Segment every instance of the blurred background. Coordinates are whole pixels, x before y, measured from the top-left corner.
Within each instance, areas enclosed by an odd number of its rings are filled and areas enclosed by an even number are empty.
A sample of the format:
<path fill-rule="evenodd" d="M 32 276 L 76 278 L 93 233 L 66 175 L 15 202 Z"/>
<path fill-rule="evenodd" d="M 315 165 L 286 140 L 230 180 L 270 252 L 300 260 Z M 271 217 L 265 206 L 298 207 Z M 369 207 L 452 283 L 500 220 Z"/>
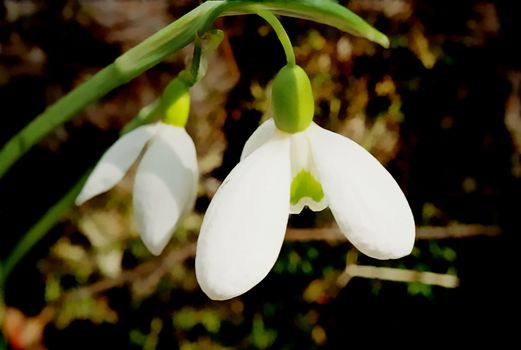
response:
<path fill-rule="evenodd" d="M 132 173 L 108 193 L 70 210 L 18 264 L 6 281 L 2 328 L 11 349 L 346 349 L 361 343 L 367 346 L 449 346 L 493 341 L 496 349 L 510 343 L 519 330 L 519 303 L 517 238 L 520 230 L 521 160 L 521 72 L 519 4 L 514 1 L 459 0 L 354 0 L 341 2 L 391 38 L 389 50 L 318 23 L 288 18 L 281 18 L 295 46 L 297 61 L 309 74 L 315 91 L 316 123 L 354 139 L 373 153 L 396 178 L 411 204 L 419 231 L 413 255 L 394 261 L 377 261 L 357 253 L 340 234 L 329 211 L 291 216 L 286 241 L 274 269 L 260 284 L 239 298 L 224 302 L 211 302 L 198 288 L 194 272 L 194 248 L 203 213 L 220 183 L 238 161 L 243 144 L 261 121 L 269 116 L 269 82 L 285 62 L 284 53 L 270 27 L 260 18 L 249 16 L 221 18 L 215 25 L 226 33 L 222 45 L 208 60 L 208 75 L 192 89 L 192 115 L 187 128 L 196 143 L 202 175 L 195 211 L 182 225 L 161 257 L 152 257 L 140 242 L 132 217 L 131 199 Z M 72 1 L 4 0 L 0 5 L 0 145 L 4 143 L 47 107 L 130 48 L 198 5 L 199 1 L 133 0 Z M 191 57 L 190 46 L 95 103 L 35 146 L 0 181 L 0 258 L 5 259 L 22 236 L 58 201 L 117 139 L 119 130 L 144 106 L 152 102 Z"/>

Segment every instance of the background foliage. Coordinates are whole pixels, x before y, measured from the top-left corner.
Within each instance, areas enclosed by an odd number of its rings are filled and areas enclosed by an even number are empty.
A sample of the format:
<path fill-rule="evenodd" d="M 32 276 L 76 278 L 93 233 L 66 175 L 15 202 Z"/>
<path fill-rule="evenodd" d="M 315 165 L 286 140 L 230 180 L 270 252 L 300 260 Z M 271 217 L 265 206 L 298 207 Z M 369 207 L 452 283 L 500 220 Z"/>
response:
<path fill-rule="evenodd" d="M 366 346 L 475 343 L 487 340 L 505 344 L 513 337 L 519 304 L 516 265 L 521 165 L 521 58 L 517 49 L 520 30 L 515 2 L 464 0 L 459 1 L 355 0 L 344 3 L 391 38 L 390 50 L 309 21 L 282 18 L 296 48 L 297 61 L 311 76 L 316 102 L 316 123 L 349 136 L 366 147 L 386 165 L 406 192 L 420 229 L 414 254 L 398 261 L 380 262 L 355 253 L 346 241 L 338 238 L 329 212 L 291 217 L 288 238 L 274 270 L 258 286 L 241 297 L 225 302 L 211 302 L 198 288 L 194 273 L 193 248 L 202 216 L 216 188 L 238 160 L 242 146 L 269 109 L 269 82 L 284 63 L 284 54 L 272 30 L 255 16 L 228 17 L 216 23 L 227 35 L 218 52 L 209 59 L 207 77 L 192 90 L 192 115 L 188 128 L 197 145 L 202 176 L 196 210 L 177 233 L 165 253 L 157 259 L 150 256 L 137 237 L 130 206 L 131 175 L 113 191 L 69 212 L 16 268 L 7 283 L 3 329 L 14 349 L 88 349 L 97 348 L 173 349 L 345 349 L 361 340 Z M 46 107 L 140 41 L 196 6 L 197 1 L 5 1 L 0 4 L 0 145 L 4 143 Z M 82 175 L 117 137 L 119 129 L 156 96 L 184 65 L 191 52 L 189 47 L 97 102 L 36 146 L 0 180 L 1 257 L 5 257 L 19 239 Z M 374 266 L 378 279 L 357 277 L 353 266 Z M 411 272 L 397 279 L 409 282 L 392 282 L 396 267 Z M 456 288 L 442 287 L 444 279 L 459 282 Z M 433 280 L 413 271 L 438 273 Z"/>

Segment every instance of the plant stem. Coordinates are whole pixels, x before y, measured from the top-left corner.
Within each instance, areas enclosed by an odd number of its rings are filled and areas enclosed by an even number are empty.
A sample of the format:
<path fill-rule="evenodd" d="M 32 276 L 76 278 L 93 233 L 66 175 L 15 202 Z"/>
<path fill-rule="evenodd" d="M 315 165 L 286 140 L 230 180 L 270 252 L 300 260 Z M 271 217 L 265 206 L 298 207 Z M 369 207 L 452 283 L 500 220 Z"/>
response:
<path fill-rule="evenodd" d="M 286 57 L 288 65 L 294 66 L 296 63 L 293 47 L 291 43 L 290 39 L 282 24 L 274 14 L 269 11 L 265 10 L 256 10 L 256 14 L 266 20 L 274 30 L 279 40 L 283 47 Z"/>
<path fill-rule="evenodd" d="M 192 85 L 194 85 L 198 80 L 200 76 L 200 66 L 202 54 L 201 42 L 198 36 L 197 38 L 196 36 L 194 44 L 194 48 L 191 65 L 190 68 L 189 67 L 192 77 Z"/>
<path fill-rule="evenodd" d="M 90 172 L 90 169 L 81 178 L 60 200 L 43 215 L 40 219 L 18 242 L 4 262 L 0 261 L 0 313 L 2 309 L 4 283 L 7 278 L 14 268 L 34 245 L 51 229 L 62 216 L 65 211 L 72 205 L 75 199 L 80 192 Z M 127 133 L 144 124 L 149 122 L 160 113 L 161 102 L 159 98 L 150 104 L 142 108 L 133 120 L 132 120 L 121 130 L 120 135 Z M 201 57 L 201 45 L 197 38 L 191 65 L 189 71 L 191 76 L 192 84 L 196 81 L 198 76 Z M 73 99 L 85 89 L 88 91 L 97 91 L 89 89 L 90 83 L 98 81 L 93 78 L 72 93 L 66 96 L 64 99 Z M 100 75 L 101 71 L 95 77 Z M 25 136 L 26 134 L 20 135 Z"/>
<path fill-rule="evenodd" d="M 39 221 L 21 238 L 5 260 L 0 262 L 0 308 L 2 304 L 3 290 L 5 286 L 5 282 L 14 268 L 34 245 L 45 236 L 45 235 L 60 219 L 63 215 L 72 205 L 75 199 L 82 189 L 83 185 L 91 171 L 91 169 L 85 173 L 71 189 L 41 217 Z M 122 135 L 140 126 L 157 115 L 159 108 L 159 98 L 150 104 L 142 108 L 135 118 L 126 125 L 119 134 Z"/>
<path fill-rule="evenodd" d="M 80 111 L 90 103 L 98 99 L 127 80 L 117 69 L 115 65 L 111 64 L 99 72 L 90 79 L 54 104 L 37 117 L 16 135 L 9 140 L 0 151 L 0 177 L 8 170 L 10 166 L 32 146 L 44 136 L 53 130 L 74 115 Z"/>
<path fill-rule="evenodd" d="M 197 34 L 202 36 L 210 29 L 215 19 L 220 16 L 256 13 L 262 16 L 272 25 L 283 45 L 289 64 L 294 64 L 295 60 L 290 41 L 281 24 L 270 11 L 283 15 L 310 20 L 329 25 L 379 43 L 385 47 L 389 45 L 389 39 L 358 16 L 344 7 L 332 1 L 298 0 L 274 0 L 254 3 L 249 0 L 239 1 L 230 1 L 214 0 L 205 2 L 136 46 L 118 58 L 111 64 L 47 109 L 5 144 L 0 151 L 0 178 L 6 173 L 14 162 L 22 156 L 32 146 L 60 125 L 70 119 L 88 105 L 106 94 L 113 89 L 129 81 L 161 61 L 174 52 L 190 43 Z"/>
<path fill-rule="evenodd" d="M 158 98 L 148 105 L 142 108 L 138 114 L 129 122 L 121 129 L 120 134 L 123 135 L 133 130 L 138 127 L 148 123 L 152 122 L 153 118 L 159 115 L 161 106 L 160 99 Z"/>
<path fill-rule="evenodd" d="M 80 192 L 86 180 L 90 174 L 91 170 L 88 170 L 69 191 L 42 216 L 36 224 L 32 226 L 18 242 L 4 262 L 0 260 L 0 331 L 4 322 L 5 310 L 5 289 L 6 281 L 10 274 L 17 265 L 36 243 L 42 239 L 45 235 L 60 219 L 64 214 L 72 205 L 75 199 Z M 160 100 L 158 99 L 150 104 L 142 108 L 135 118 L 122 129 L 120 133 L 122 135 L 150 121 L 159 112 Z M 7 349 L 4 337 L 1 331 L 0 332 L 0 350 Z"/>
<path fill-rule="evenodd" d="M 69 190 L 69 192 L 50 208 L 34 226 L 32 226 L 18 242 L 7 258 L 4 263 L 3 275 L 2 277 L 4 281 L 8 278 L 13 269 L 36 243 L 43 238 L 46 233 L 55 225 L 69 208 L 74 201 L 76 197 L 80 192 L 87 177 L 85 173 L 80 180 Z"/>
<path fill-rule="evenodd" d="M 210 1 L 204 3 L 125 53 L 108 66 L 100 71 L 47 109 L 7 142 L 0 151 L 0 178 L 4 175 L 13 163 L 29 150 L 32 146 L 57 127 L 73 117 L 88 105 L 102 97 L 115 88 L 129 81 L 161 61 L 174 52 L 190 43 L 205 22 L 206 15 L 226 3 L 222 1 Z"/>

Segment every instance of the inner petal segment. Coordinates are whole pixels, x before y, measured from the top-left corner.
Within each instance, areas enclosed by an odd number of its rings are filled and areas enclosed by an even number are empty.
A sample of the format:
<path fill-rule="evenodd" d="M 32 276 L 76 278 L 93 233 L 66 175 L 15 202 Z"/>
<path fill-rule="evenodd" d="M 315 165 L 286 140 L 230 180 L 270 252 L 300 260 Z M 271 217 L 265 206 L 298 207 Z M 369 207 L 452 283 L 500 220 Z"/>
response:
<path fill-rule="evenodd" d="M 292 178 L 290 204 L 290 214 L 297 214 L 301 212 L 306 205 L 313 211 L 320 211 L 324 209 L 328 206 L 322 187 L 316 175 L 315 167 L 310 149 L 309 139 L 306 131 L 291 135 L 291 156 Z"/>
<path fill-rule="evenodd" d="M 293 179 L 291 184 L 290 213 L 295 214 L 299 213 L 303 210 L 304 206 L 308 206 L 312 211 L 320 211 L 326 208 L 327 206 L 321 184 L 317 180 L 309 171 L 302 169 Z"/>

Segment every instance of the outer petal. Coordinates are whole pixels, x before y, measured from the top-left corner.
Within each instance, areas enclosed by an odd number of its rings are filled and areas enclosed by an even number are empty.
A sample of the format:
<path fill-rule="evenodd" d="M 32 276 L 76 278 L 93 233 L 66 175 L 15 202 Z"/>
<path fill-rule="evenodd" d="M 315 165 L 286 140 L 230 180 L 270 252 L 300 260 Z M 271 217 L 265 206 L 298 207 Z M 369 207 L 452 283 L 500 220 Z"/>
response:
<path fill-rule="evenodd" d="M 117 184 L 123 177 L 129 168 L 137 159 L 145 145 L 153 136 L 157 130 L 157 123 L 140 127 L 126 134 L 116 141 L 104 154 L 90 175 L 82 190 L 75 201 L 76 205 L 80 205 L 91 198 L 108 190 Z"/>
<path fill-rule="evenodd" d="M 282 245 L 288 218 L 290 189 L 289 137 L 281 135 L 277 135 L 237 165 L 227 177 L 212 200 L 204 218 L 197 246 L 196 261 L 196 276 L 203 291 L 213 300 L 223 300 L 235 297 L 249 290 L 263 279 L 274 265 Z"/>
<path fill-rule="evenodd" d="M 162 124 L 160 130 L 152 141 L 139 165 L 134 182 L 134 192 L 133 196 L 134 214 L 142 240 L 151 253 L 159 255 L 166 245 L 180 218 L 192 208 L 196 196 L 197 188 L 198 171 L 195 147 L 193 141 L 183 128 Z"/>
<path fill-rule="evenodd" d="M 406 199 L 398 184 L 388 172 L 372 155 L 359 145 L 347 138 L 319 127 L 314 124 L 308 129 L 310 135 L 312 152 L 318 175 L 332 212 L 341 230 L 354 245 L 363 253 L 374 258 L 381 259 L 398 258 L 410 253 L 414 244 L 415 234 L 415 227 L 413 215 Z"/>
<path fill-rule="evenodd" d="M 248 156 L 254 151 L 267 142 L 275 135 L 276 131 L 276 127 L 273 118 L 270 118 L 259 126 L 250 137 L 245 144 L 241 156 L 241 161 Z"/>

